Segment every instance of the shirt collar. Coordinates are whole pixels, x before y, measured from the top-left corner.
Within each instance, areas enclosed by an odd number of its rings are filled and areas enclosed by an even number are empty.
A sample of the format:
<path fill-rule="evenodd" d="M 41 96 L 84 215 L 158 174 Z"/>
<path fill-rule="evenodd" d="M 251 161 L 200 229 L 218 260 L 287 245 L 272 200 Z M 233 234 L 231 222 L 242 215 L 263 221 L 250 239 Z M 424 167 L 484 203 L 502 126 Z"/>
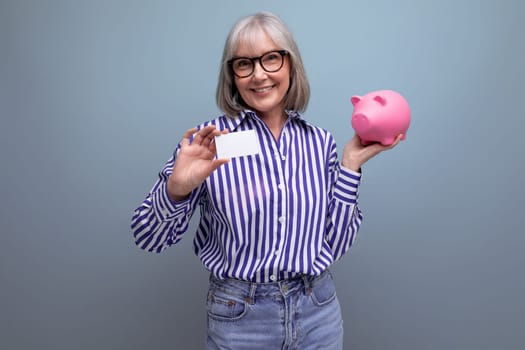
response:
<path fill-rule="evenodd" d="M 245 109 L 238 113 L 236 117 L 232 118 L 225 117 L 225 121 L 229 130 L 233 131 L 247 118 L 255 118 L 259 119 L 255 111 L 249 109 Z M 300 122 L 306 125 L 311 126 L 302 116 L 299 112 L 292 110 L 285 110 L 285 112 L 291 121 L 295 121 Z"/>

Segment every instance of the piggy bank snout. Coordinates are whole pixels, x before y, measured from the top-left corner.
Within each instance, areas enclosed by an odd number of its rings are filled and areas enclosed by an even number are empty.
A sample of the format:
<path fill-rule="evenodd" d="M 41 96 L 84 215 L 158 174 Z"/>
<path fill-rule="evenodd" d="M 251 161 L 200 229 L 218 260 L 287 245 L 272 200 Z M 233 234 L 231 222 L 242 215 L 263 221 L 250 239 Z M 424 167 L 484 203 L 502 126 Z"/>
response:
<path fill-rule="evenodd" d="M 352 126 L 358 133 L 366 130 L 370 127 L 370 123 L 369 118 L 365 115 L 361 113 L 357 113 L 352 116 L 352 121 L 351 119 Z"/>

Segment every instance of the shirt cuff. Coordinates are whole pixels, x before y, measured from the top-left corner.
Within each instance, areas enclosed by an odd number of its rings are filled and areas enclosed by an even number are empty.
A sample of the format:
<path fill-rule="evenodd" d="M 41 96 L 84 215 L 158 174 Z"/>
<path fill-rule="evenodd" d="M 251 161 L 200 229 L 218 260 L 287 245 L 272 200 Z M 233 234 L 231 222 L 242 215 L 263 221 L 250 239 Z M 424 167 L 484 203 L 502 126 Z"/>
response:
<path fill-rule="evenodd" d="M 361 173 L 356 172 L 342 166 L 341 165 L 338 178 L 334 187 L 334 197 L 339 200 L 349 204 L 356 204 L 358 196 L 358 187 L 360 183 L 361 177 Z"/>
<path fill-rule="evenodd" d="M 168 193 L 167 188 L 167 183 L 164 183 L 159 187 L 157 191 L 152 194 L 152 200 L 154 211 L 157 217 L 162 221 L 173 219 L 175 217 L 182 215 L 190 209 L 191 196 L 181 201 L 176 201 L 171 198 Z"/>

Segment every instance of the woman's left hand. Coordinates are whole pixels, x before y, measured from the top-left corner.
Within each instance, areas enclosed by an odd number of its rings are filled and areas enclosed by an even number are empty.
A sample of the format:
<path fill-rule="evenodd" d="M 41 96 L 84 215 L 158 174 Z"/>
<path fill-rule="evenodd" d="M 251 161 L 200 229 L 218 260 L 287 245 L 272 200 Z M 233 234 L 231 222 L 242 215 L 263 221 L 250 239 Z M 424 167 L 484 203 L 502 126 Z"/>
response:
<path fill-rule="evenodd" d="M 403 134 L 399 134 L 391 145 L 385 146 L 379 143 L 373 143 L 366 146 L 362 145 L 361 140 L 358 135 L 354 135 L 354 137 L 345 145 L 343 153 L 342 162 L 342 166 L 354 171 L 359 172 L 362 165 L 375 156 L 383 151 L 391 149 L 395 147 L 401 140 Z"/>

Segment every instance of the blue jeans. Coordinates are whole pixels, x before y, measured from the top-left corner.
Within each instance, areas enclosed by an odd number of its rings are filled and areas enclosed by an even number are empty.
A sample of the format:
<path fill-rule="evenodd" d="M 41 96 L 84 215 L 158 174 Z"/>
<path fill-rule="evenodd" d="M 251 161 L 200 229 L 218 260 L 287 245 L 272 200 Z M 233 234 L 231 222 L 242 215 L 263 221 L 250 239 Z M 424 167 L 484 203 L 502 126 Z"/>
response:
<path fill-rule="evenodd" d="M 291 280 L 272 283 L 253 283 L 236 280 L 218 280 L 211 277 L 207 304 L 208 320 L 207 349 L 258 350 L 290 349 L 307 350 L 342 350 L 343 338 L 343 324 L 340 307 L 330 271 L 326 271 L 318 277 L 306 276 Z"/>

